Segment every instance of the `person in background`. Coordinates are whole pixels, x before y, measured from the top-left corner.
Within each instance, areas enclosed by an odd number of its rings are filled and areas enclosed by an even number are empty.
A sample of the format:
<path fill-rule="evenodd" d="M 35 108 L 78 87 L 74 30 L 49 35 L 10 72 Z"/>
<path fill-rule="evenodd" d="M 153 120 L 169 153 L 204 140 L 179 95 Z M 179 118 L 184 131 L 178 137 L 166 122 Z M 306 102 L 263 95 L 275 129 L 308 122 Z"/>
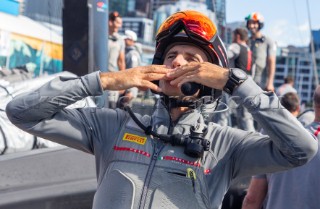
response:
<path fill-rule="evenodd" d="M 108 28 L 109 32 L 108 41 L 108 71 L 114 72 L 119 71 L 125 70 L 126 69 L 125 62 L 125 43 L 123 37 L 118 33 L 120 28 L 122 27 L 122 19 L 118 12 L 114 11 L 109 14 Z"/>
<path fill-rule="evenodd" d="M 232 68 L 239 68 L 245 71 L 250 75 L 251 70 L 252 60 L 252 56 L 251 51 L 247 44 L 248 40 L 248 33 L 246 29 L 242 28 L 236 28 L 233 32 L 233 37 L 232 35 L 233 42 L 228 48 L 227 54 L 229 61 L 229 66 Z M 221 113 L 217 113 L 214 117 L 214 121 L 221 125 L 237 125 L 237 127 L 243 130 L 251 131 L 255 131 L 254 123 L 253 118 L 246 108 L 241 105 L 236 106 L 233 100 L 224 92 L 221 101 L 229 106 L 228 110 L 222 110 Z M 231 124 L 230 115 L 233 112 L 236 118 L 236 124 Z"/>
<path fill-rule="evenodd" d="M 228 47 L 227 56 L 228 54 L 229 63 L 230 67 L 234 67 L 239 68 L 249 73 L 250 73 L 252 64 L 252 53 L 249 46 L 247 45 L 248 39 L 248 32 L 246 29 L 242 28 L 236 28 L 233 32 L 232 38 L 233 38 L 232 44 Z"/>
<path fill-rule="evenodd" d="M 139 51 L 137 50 L 136 45 L 137 39 L 137 35 L 134 31 L 130 30 L 125 30 L 125 34 L 124 38 L 125 42 L 125 57 L 126 67 L 127 69 L 139 66 L 141 65 L 141 55 Z"/>
<path fill-rule="evenodd" d="M 137 36 L 137 35 L 134 31 L 130 30 L 125 30 L 125 34 L 124 38 L 125 42 L 125 58 L 127 70 L 128 69 L 142 65 L 141 64 L 141 55 L 136 46 Z M 134 87 L 129 89 L 128 89 L 119 97 L 119 101 L 118 107 L 123 109 L 125 105 L 129 105 L 132 100 L 137 97 L 138 93 L 138 88 Z"/>
<path fill-rule="evenodd" d="M 320 180 L 319 176 L 320 168 L 320 153 L 318 151 L 315 157 L 308 163 L 302 166 L 286 171 L 275 173 L 260 175 L 252 177 L 252 178 L 247 194 L 244 199 L 242 209 L 259 209 L 263 206 L 264 209 L 282 209 L 286 208 L 295 209 L 318 209 L 320 204 Z M 320 120 L 320 86 L 318 86 L 314 94 L 314 102 L 315 114 L 314 121 L 306 127 L 316 138 L 319 147 L 320 134 L 319 136 Z M 298 116 L 300 107 L 299 104 L 299 99 L 297 93 L 290 92 L 282 96 L 281 100 L 281 104 L 295 116 Z"/>
<path fill-rule="evenodd" d="M 114 72 L 121 71 L 126 69 L 125 62 L 125 43 L 123 37 L 118 33 L 120 28 L 122 27 L 122 19 L 120 15 L 117 11 L 114 11 L 109 13 L 108 30 L 109 30 L 108 41 L 108 72 Z M 116 108 L 117 102 L 120 94 L 124 92 L 124 90 L 119 90 L 121 91 L 108 91 L 108 104 L 110 108 Z"/>
<path fill-rule="evenodd" d="M 297 93 L 297 91 L 294 87 L 294 81 L 292 77 L 289 76 L 284 79 L 284 83 L 277 88 L 276 93 L 279 96 L 281 96 L 285 94 L 290 92 Z"/>
<path fill-rule="evenodd" d="M 264 25 L 264 18 L 260 13 L 254 12 L 245 18 L 247 27 L 251 34 L 249 41 L 249 45 L 251 49 L 252 53 L 253 66 L 252 67 L 251 74 L 255 82 L 263 89 L 267 91 L 274 91 L 274 83 L 273 85 L 275 73 L 276 55 L 276 50 L 277 48 L 275 42 L 268 37 L 262 34 L 261 30 Z"/>

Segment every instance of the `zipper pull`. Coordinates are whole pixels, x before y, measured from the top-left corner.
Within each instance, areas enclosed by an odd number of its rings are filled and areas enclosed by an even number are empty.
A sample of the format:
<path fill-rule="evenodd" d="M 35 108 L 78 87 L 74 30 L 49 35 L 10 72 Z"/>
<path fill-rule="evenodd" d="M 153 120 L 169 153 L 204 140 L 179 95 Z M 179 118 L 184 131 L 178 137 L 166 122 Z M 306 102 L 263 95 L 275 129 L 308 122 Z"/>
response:
<path fill-rule="evenodd" d="M 192 168 L 187 168 L 187 178 L 190 178 L 192 182 L 193 190 L 194 194 L 195 192 L 196 194 L 195 187 L 196 173 L 195 172 Z"/>
<path fill-rule="evenodd" d="M 151 157 L 155 160 L 157 160 L 161 151 L 163 147 L 163 145 L 159 143 L 155 145 L 157 146 L 153 149 L 155 149 L 154 152 L 153 156 Z"/>

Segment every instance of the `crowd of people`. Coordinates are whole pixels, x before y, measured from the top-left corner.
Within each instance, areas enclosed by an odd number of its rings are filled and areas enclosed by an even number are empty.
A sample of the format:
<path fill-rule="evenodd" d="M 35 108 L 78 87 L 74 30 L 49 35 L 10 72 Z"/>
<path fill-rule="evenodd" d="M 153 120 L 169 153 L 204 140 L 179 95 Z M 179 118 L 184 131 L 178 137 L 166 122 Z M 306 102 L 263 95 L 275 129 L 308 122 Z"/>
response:
<path fill-rule="evenodd" d="M 319 204 L 317 188 L 320 184 L 320 180 L 317 176 L 320 157 L 318 153 L 318 136 L 320 124 L 320 86 L 314 91 L 314 117 L 303 125 L 299 122 L 300 102 L 291 77 L 286 78 L 284 84 L 276 90 L 274 86 L 276 43 L 260 31 L 264 25 L 263 15 L 255 12 L 246 17 L 246 28 L 236 28 L 233 32 L 233 42 L 226 50 L 213 22 L 203 14 L 195 11 L 188 10 L 175 13 L 165 20 L 157 32 L 155 52 L 152 65 L 141 66 L 141 51 L 137 45 L 137 33 L 126 29 L 123 35 L 118 34 L 123 22 L 118 12 L 109 13 L 108 60 L 108 70 L 101 72 L 96 72 L 77 78 L 56 78 L 35 91 L 15 97 L 6 107 L 6 112 L 11 122 L 21 129 L 29 133 L 94 155 L 96 159 L 98 187 L 92 208 L 127 208 L 207 208 L 216 209 L 220 208 L 225 194 L 233 181 L 246 176 L 253 177 L 242 207 L 248 209 L 317 208 Z M 133 113 L 130 107 L 133 100 L 141 89 L 151 89 L 159 98 L 151 115 L 141 115 Z M 104 92 L 108 92 L 108 100 L 104 107 L 67 109 L 66 106 L 89 96 L 101 96 Z M 236 124 L 232 124 L 229 114 L 234 114 L 237 119 Z M 212 119 L 206 115 L 209 110 L 215 115 Z"/>

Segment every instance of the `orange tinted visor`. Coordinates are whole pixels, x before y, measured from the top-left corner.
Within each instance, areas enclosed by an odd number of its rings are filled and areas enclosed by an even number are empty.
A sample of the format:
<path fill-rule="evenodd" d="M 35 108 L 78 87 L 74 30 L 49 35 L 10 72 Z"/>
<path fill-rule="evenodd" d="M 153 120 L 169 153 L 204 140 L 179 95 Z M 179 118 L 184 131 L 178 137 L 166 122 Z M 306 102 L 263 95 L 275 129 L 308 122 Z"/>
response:
<path fill-rule="evenodd" d="M 164 22 L 160 27 L 157 34 L 157 39 L 162 37 L 162 35 L 170 33 L 173 26 L 178 22 L 183 22 L 184 25 L 186 30 L 188 30 L 187 32 L 195 34 L 201 37 L 207 41 L 210 42 L 211 39 L 216 35 L 217 31 L 216 27 L 208 17 L 201 13 L 196 11 L 186 10 L 188 11 L 178 12 L 172 15 L 164 21 Z"/>

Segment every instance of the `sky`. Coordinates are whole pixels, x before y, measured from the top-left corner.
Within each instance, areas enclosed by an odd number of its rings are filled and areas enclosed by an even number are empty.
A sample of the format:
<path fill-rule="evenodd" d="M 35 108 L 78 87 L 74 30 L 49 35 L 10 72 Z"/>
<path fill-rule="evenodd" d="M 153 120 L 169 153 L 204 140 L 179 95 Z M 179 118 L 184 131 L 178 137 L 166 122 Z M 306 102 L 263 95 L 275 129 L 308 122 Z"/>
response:
<path fill-rule="evenodd" d="M 295 45 L 296 46 L 307 46 L 310 41 L 310 34 L 308 18 L 307 2 L 309 2 L 309 7 L 311 23 L 311 28 L 314 30 L 320 30 L 320 0 L 248 0 L 226 0 L 226 17 L 227 23 L 244 20 L 246 16 L 253 12 L 258 12 L 264 16 L 265 22 L 264 28 L 262 29 L 262 33 L 276 41 L 279 46 Z"/>

